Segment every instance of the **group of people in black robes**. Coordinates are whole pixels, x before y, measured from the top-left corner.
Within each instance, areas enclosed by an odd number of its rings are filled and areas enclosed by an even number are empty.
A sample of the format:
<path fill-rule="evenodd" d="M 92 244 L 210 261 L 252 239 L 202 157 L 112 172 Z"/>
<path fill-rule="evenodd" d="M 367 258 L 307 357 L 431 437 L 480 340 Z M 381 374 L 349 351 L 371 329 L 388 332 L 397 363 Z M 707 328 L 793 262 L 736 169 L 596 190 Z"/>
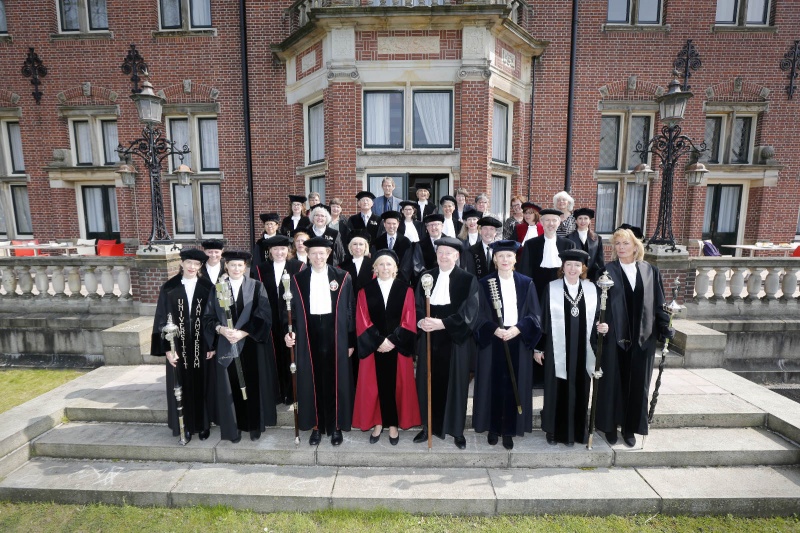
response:
<path fill-rule="evenodd" d="M 539 211 L 543 233 L 522 245 L 514 240 L 494 240 L 500 221 L 474 213 L 479 231 L 471 245 L 446 233 L 463 230 L 441 214 L 430 213 L 419 223 L 400 201 L 401 213 L 390 209 L 379 217 L 369 212 L 374 196 L 358 193 L 360 212 L 351 223 L 364 225 L 350 234 L 345 256 L 341 238 L 323 227 L 330 220 L 318 206 L 309 220 L 294 204 L 290 217 L 265 216 L 265 232 L 253 252 L 219 252 L 211 241 L 206 249 L 181 251 L 181 272 L 162 286 L 154 324 L 153 354 L 166 355 L 170 429 L 178 436 L 177 411 L 173 390 L 179 382 L 184 388 L 185 437 L 208 438 L 211 424 L 219 425 L 222 439 L 239 442 L 243 430 L 255 441 L 276 419 L 277 404 L 297 405 L 299 430 L 310 431 L 309 443 L 316 446 L 326 434 L 336 446 L 353 427 L 370 432 L 369 441 L 376 444 L 387 427 L 391 445 L 399 442 L 399 430 L 423 426 L 413 439 L 417 443 L 428 441 L 428 431 L 442 440 L 449 434 L 458 448 L 466 448 L 465 429 L 470 380 L 474 378 L 473 428 L 487 435 L 488 444 L 513 449 L 513 439 L 533 430 L 532 393 L 537 366 L 544 371 L 542 425 L 548 444 L 584 442 L 597 335 L 606 335 L 597 406 L 597 425 L 611 445 L 617 442 L 619 429 L 626 445 L 635 446 L 635 434 L 647 434 L 647 401 L 657 339 L 672 337 L 659 271 L 643 260 L 643 246 L 636 228 L 619 228 L 613 235 L 615 261 L 603 263 L 601 242 L 588 227 L 592 209 L 575 210 L 577 230 L 565 238 L 557 235 L 562 215 L 556 208 Z M 604 323 L 598 323 L 600 294 L 594 282 L 605 271 L 612 281 Z M 295 242 L 279 229 L 305 223 L 302 260 L 291 257 Z M 161 333 L 168 318 L 179 326 L 174 350 Z M 419 252 L 416 260 L 402 260 L 394 246 Z M 197 276 L 216 257 L 213 274 Z M 296 365 L 296 389 L 292 383 L 292 357 Z"/>

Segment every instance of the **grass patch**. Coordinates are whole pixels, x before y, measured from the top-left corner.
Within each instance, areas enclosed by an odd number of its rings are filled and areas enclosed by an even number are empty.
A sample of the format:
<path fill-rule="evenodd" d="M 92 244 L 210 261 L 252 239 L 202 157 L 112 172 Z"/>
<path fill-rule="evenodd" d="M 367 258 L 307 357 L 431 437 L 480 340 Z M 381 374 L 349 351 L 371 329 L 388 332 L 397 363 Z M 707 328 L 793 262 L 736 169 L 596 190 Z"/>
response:
<path fill-rule="evenodd" d="M 0 414 L 16 406 L 26 402 L 36 397 L 76 378 L 88 372 L 88 370 L 33 369 L 0 369 L 0 389 L 3 393 L 0 397 Z"/>
<path fill-rule="evenodd" d="M 775 532 L 800 532 L 800 520 L 797 516 L 789 518 L 739 518 L 730 516 L 684 517 L 634 515 L 621 517 L 539 516 L 462 517 L 444 516 L 420 516 L 386 510 L 364 511 L 330 510 L 308 513 L 283 513 L 261 514 L 249 511 L 239 511 L 223 506 L 174 509 L 99 505 L 65 505 L 38 503 L 0 503 L 0 532 L 95 532 L 112 531 L 116 533 L 151 531 L 184 533 L 189 532 L 316 532 L 344 531 L 349 532 L 383 532 L 392 531 L 413 532 L 430 531 L 441 532 L 472 531 L 506 533 L 521 532 L 566 532 L 573 533 L 636 532 L 695 532 L 714 533 Z"/>

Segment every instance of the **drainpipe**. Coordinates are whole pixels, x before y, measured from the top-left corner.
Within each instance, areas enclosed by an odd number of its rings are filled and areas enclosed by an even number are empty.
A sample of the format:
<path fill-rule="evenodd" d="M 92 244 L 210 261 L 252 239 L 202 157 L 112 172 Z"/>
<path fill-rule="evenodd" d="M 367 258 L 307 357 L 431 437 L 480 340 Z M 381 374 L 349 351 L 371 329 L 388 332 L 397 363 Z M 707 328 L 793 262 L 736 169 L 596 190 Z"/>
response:
<path fill-rule="evenodd" d="M 534 120 L 535 79 L 535 72 L 538 56 L 532 58 L 531 75 L 531 84 L 532 88 L 531 92 L 530 109 L 530 125 L 529 130 L 528 153 L 527 184 L 527 200 L 532 202 L 531 197 L 532 171 L 532 166 L 533 156 L 532 152 L 533 148 Z"/>
<path fill-rule="evenodd" d="M 565 171 L 564 190 L 571 193 L 572 153 L 573 131 L 574 107 L 575 72 L 576 66 L 577 33 L 578 17 L 578 0 L 573 0 L 572 11 L 570 62 L 569 89 L 568 96 L 567 135 L 566 142 Z"/>
<path fill-rule="evenodd" d="M 254 225 L 254 188 L 252 154 L 252 146 L 250 122 L 249 75 L 248 70 L 247 36 L 246 19 L 246 11 L 245 0 L 240 0 L 239 5 L 240 40 L 242 82 L 245 147 L 246 168 L 248 183 L 248 199 L 249 215 L 247 223 L 250 243 L 250 250 L 255 246 Z"/>

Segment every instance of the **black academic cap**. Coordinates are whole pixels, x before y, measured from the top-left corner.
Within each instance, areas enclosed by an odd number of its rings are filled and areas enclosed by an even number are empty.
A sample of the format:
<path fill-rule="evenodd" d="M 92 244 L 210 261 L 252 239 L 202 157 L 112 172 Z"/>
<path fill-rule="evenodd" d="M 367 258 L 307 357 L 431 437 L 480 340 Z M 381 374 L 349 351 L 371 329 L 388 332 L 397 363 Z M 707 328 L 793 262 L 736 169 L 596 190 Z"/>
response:
<path fill-rule="evenodd" d="M 569 261 L 578 261 L 584 264 L 584 265 L 588 264 L 589 257 L 588 253 L 581 249 L 574 248 L 562 251 L 559 254 L 560 259 L 561 257 L 562 262 Z"/>
<path fill-rule="evenodd" d="M 307 201 L 307 197 L 302 195 L 288 195 L 290 202 L 297 202 L 304 203 Z"/>
<path fill-rule="evenodd" d="M 580 216 L 587 216 L 591 219 L 595 218 L 595 211 L 590 208 L 583 207 L 578 209 L 574 210 L 572 214 L 576 219 Z"/>
<path fill-rule="evenodd" d="M 449 201 L 451 202 L 455 205 L 457 205 L 457 201 L 456 201 L 455 197 L 454 197 L 450 195 L 445 195 L 440 198 L 439 203 L 442 206 L 445 201 Z"/>
<path fill-rule="evenodd" d="M 291 245 L 292 241 L 288 236 L 282 235 L 276 235 L 266 239 L 262 239 L 259 243 L 259 245 L 262 249 L 267 250 L 271 248 L 277 246 L 285 246 L 287 247 Z"/>
<path fill-rule="evenodd" d="M 454 238 L 445 236 L 438 239 L 433 243 L 437 246 L 445 246 L 453 248 L 459 251 L 462 251 L 464 247 L 463 243 L 461 240 Z"/>
<path fill-rule="evenodd" d="M 333 242 L 329 240 L 324 237 L 314 237 L 307 240 L 303 243 L 307 250 L 311 248 L 316 247 L 332 248 Z"/>
<path fill-rule="evenodd" d="M 501 240 L 493 242 L 489 245 L 494 253 L 506 251 L 515 252 L 521 247 L 520 243 L 514 240 Z"/>
<path fill-rule="evenodd" d="M 260 214 L 260 218 L 263 224 L 269 221 L 270 221 L 278 223 L 280 222 L 281 218 L 279 214 L 275 212 L 271 212 L 273 213 L 264 213 Z"/>
<path fill-rule="evenodd" d="M 469 218 L 477 218 L 479 219 L 483 217 L 483 212 L 477 211 L 474 207 L 470 206 L 469 208 L 465 209 L 462 213 L 462 219 L 465 220 Z"/>
<path fill-rule="evenodd" d="M 426 224 L 432 222 L 444 222 L 444 215 L 435 213 L 427 215 L 423 219 L 423 223 Z"/>
<path fill-rule="evenodd" d="M 356 198 L 359 200 L 365 197 L 367 197 L 371 199 L 371 200 L 375 200 L 375 195 L 369 191 L 359 191 L 361 192 L 357 193 Z"/>
<path fill-rule="evenodd" d="M 209 239 L 201 242 L 201 246 L 202 246 L 204 250 L 211 250 L 216 249 L 221 250 L 224 248 L 224 244 L 222 240 L 216 239 Z"/>
<path fill-rule="evenodd" d="M 557 209 L 551 208 L 544 208 L 546 209 L 541 209 L 539 212 L 540 216 L 551 215 L 555 215 L 560 217 L 563 213 L 562 211 Z"/>
<path fill-rule="evenodd" d="M 500 221 L 493 217 L 489 216 L 486 216 L 481 218 L 478 222 L 478 226 L 491 226 L 496 228 L 500 228 L 504 225 Z"/>
<path fill-rule="evenodd" d="M 402 214 L 397 211 L 389 210 L 381 214 L 381 219 L 385 221 L 386 219 L 391 218 L 397 219 L 399 221 L 403 219 L 403 218 Z"/>
<path fill-rule="evenodd" d="M 181 260 L 193 260 L 198 261 L 202 263 L 206 262 L 208 258 L 207 254 L 203 251 L 199 249 L 193 248 L 191 249 L 184 249 L 180 251 L 180 256 Z"/>
<path fill-rule="evenodd" d="M 227 262 L 234 261 L 243 261 L 247 263 L 251 262 L 252 256 L 248 251 L 235 250 L 223 252 L 223 257 Z"/>

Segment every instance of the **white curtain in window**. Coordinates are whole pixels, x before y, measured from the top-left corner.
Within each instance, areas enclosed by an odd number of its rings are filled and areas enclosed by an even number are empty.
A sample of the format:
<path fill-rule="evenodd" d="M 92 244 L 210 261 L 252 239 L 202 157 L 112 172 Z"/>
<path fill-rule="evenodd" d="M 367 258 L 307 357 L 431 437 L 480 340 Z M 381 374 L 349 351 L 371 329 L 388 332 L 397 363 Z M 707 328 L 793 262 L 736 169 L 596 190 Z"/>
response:
<path fill-rule="evenodd" d="M 87 228 L 87 232 L 92 233 L 105 233 L 106 229 L 105 227 L 103 201 L 103 188 L 99 187 L 84 187 L 83 191 L 84 205 L 84 209 L 86 214 Z"/>
<path fill-rule="evenodd" d="M 181 27 L 181 0 L 161 0 L 161 28 L 177 28 Z"/>
<path fill-rule="evenodd" d="M 415 145 L 450 145 L 450 92 L 432 93 L 416 92 L 414 96 L 415 116 L 418 121 L 424 135 L 424 139 L 419 138 L 415 139 Z M 418 132 L 416 126 L 414 132 Z"/>
<path fill-rule="evenodd" d="M 494 101 L 493 120 L 492 156 L 492 159 L 503 162 L 507 162 L 507 145 L 508 123 L 508 107 L 500 102 Z"/>
<path fill-rule="evenodd" d="M 638 185 L 629 181 L 626 186 L 626 194 L 624 210 L 623 222 L 643 229 L 647 186 L 645 185 Z"/>
<path fill-rule="evenodd" d="M 218 183 L 203 183 L 201 187 L 203 226 L 203 234 L 222 234 L 222 229 L 221 208 L 220 187 Z"/>
<path fill-rule="evenodd" d="M 27 186 L 18 186 L 11 186 L 13 207 L 16 219 L 17 233 L 24 235 L 32 235 L 33 233 Z"/>
<path fill-rule="evenodd" d="M 706 198 L 704 211 L 703 228 L 703 233 L 709 233 L 711 230 L 711 219 L 713 203 L 714 191 L 716 186 L 710 185 L 707 188 Z"/>
<path fill-rule="evenodd" d="M 116 233 L 120 231 L 116 193 L 116 187 L 109 187 L 106 189 L 108 196 L 110 213 L 112 226 L 111 231 Z"/>
<path fill-rule="evenodd" d="M 190 5 L 192 25 L 194 27 L 211 27 L 211 11 L 210 0 L 190 0 Z"/>
<path fill-rule="evenodd" d="M 491 205 L 495 206 L 492 211 L 494 214 L 502 216 L 501 223 L 507 217 L 508 205 L 508 199 L 506 198 L 507 182 L 507 178 L 502 176 L 492 176 L 491 199 Z"/>
<path fill-rule="evenodd" d="M 170 140 L 174 142 L 176 149 L 183 149 L 184 146 L 188 146 L 189 144 L 188 119 L 169 119 L 170 133 Z M 181 163 L 181 157 L 176 155 L 172 157 L 172 166 L 175 170 Z M 190 162 L 187 158 L 191 156 L 184 156 L 184 162 L 191 167 Z"/>
<path fill-rule="evenodd" d="M 6 236 L 8 232 L 7 229 L 6 216 L 3 202 L 0 200 L 0 235 Z"/>
<path fill-rule="evenodd" d="M 367 122 L 365 127 L 366 131 L 366 145 L 388 146 L 391 142 L 390 135 L 391 109 L 391 93 L 367 93 L 365 100 L 365 115 Z"/>
<path fill-rule="evenodd" d="M 7 33 L 7 24 L 5 10 L 5 0 L 0 0 L 0 33 Z"/>
<path fill-rule="evenodd" d="M 324 176 L 322 177 L 318 177 L 310 178 L 309 182 L 310 188 L 310 192 L 318 192 L 320 196 L 320 200 L 324 205 L 325 201 L 325 180 Z"/>
<path fill-rule="evenodd" d="M 118 139 L 117 121 L 102 121 L 102 130 L 104 150 L 105 165 L 111 165 L 119 161 L 119 155 L 116 150 L 119 144 Z"/>
<path fill-rule="evenodd" d="M 12 173 L 24 173 L 25 169 L 25 166 L 22 147 L 21 136 L 19 123 L 15 122 L 6 123 L 10 144 L 10 148 L 12 168 Z"/>
<path fill-rule="evenodd" d="M 88 121 L 74 121 L 74 130 L 76 150 L 76 157 L 78 165 L 90 165 L 93 163 L 91 139 L 91 129 Z"/>
<path fill-rule="evenodd" d="M 194 221 L 192 186 L 173 185 L 173 197 L 175 224 L 175 233 L 182 234 L 194 234 L 195 230 Z"/>
<path fill-rule="evenodd" d="M 60 0 L 61 8 L 61 25 L 63 31 L 77 31 L 80 29 L 78 15 L 78 0 Z"/>
<path fill-rule="evenodd" d="M 309 161 L 312 162 L 320 161 L 325 159 L 324 135 L 324 104 L 320 103 L 308 108 L 308 131 L 309 153 Z"/>
<path fill-rule="evenodd" d="M 718 233 L 731 233 L 736 231 L 739 205 L 739 197 L 741 189 L 737 186 L 721 186 L 718 215 L 717 230 Z"/>
<path fill-rule="evenodd" d="M 595 223 L 595 231 L 599 233 L 612 233 L 615 226 L 615 209 L 617 190 L 617 183 L 598 183 L 597 190 L 597 195 Z"/>
<path fill-rule="evenodd" d="M 217 118 L 199 119 L 200 140 L 201 150 L 201 170 L 219 170 L 219 164 Z"/>
<path fill-rule="evenodd" d="M 95 30 L 108 29 L 108 22 L 106 0 L 88 0 L 90 29 Z"/>

